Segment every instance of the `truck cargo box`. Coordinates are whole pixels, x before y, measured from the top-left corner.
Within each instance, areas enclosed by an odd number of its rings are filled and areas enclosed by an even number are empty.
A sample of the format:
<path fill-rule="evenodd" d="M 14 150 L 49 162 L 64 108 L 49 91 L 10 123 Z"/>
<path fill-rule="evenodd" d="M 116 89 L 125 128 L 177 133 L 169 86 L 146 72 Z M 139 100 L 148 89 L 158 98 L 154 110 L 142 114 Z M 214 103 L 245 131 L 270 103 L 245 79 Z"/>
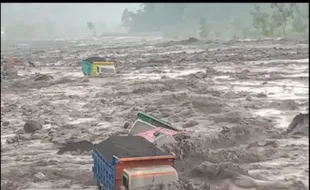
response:
<path fill-rule="evenodd" d="M 93 168 L 94 175 L 97 179 L 100 184 L 104 189 L 111 190 L 119 190 L 122 183 L 122 174 L 124 169 L 138 167 L 144 167 L 164 165 L 168 165 L 173 166 L 174 162 L 175 155 L 167 153 L 161 150 L 155 146 L 150 142 L 144 138 L 139 136 L 112 136 L 106 140 L 96 145 L 93 154 L 94 165 Z"/>

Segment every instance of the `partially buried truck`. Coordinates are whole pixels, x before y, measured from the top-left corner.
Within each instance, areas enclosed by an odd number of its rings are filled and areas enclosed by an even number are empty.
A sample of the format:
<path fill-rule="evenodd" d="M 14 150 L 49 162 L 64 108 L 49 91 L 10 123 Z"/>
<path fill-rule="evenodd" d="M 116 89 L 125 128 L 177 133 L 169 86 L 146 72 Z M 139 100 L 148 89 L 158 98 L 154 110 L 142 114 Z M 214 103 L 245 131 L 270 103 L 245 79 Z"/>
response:
<path fill-rule="evenodd" d="M 115 66 L 113 62 L 107 61 L 104 58 L 100 57 L 90 57 L 90 58 L 83 60 L 81 64 L 82 66 L 82 71 L 85 76 L 95 77 L 97 76 L 112 75 L 110 74 L 114 75 L 116 73 Z"/>
<path fill-rule="evenodd" d="M 143 137 L 152 143 L 156 146 L 161 149 L 163 145 L 173 143 L 176 143 L 175 136 L 179 134 L 180 135 L 188 136 L 188 133 L 185 131 L 173 126 L 169 123 L 153 116 L 147 114 L 143 112 L 138 112 L 136 119 L 136 120 L 133 124 L 129 132 L 129 136 L 139 136 Z"/>
<path fill-rule="evenodd" d="M 112 136 L 100 143 L 95 145 L 93 153 L 93 172 L 100 190 L 135 190 L 150 185 L 162 185 L 163 189 L 168 189 L 169 184 L 178 181 L 178 174 L 174 167 L 175 154 L 167 153 L 158 148 L 152 143 L 143 137 L 139 136 Z"/>

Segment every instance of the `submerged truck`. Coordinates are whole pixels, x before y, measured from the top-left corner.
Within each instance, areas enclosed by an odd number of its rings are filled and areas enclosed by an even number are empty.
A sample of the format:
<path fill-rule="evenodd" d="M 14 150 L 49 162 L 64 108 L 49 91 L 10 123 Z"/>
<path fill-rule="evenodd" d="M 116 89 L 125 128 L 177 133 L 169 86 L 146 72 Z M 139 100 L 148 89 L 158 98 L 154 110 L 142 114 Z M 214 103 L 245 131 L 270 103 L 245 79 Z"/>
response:
<path fill-rule="evenodd" d="M 85 76 L 89 76 L 93 77 L 105 75 L 113 75 L 116 73 L 115 66 L 113 62 L 107 61 L 104 58 L 100 57 L 90 57 L 90 58 L 83 60 L 81 64 L 82 64 L 82 71 Z"/>
<path fill-rule="evenodd" d="M 174 163 L 175 155 L 163 151 L 158 148 L 152 143 L 140 136 L 112 136 L 100 143 L 95 145 L 93 153 L 93 172 L 100 190 L 132 190 L 150 185 L 162 184 L 164 188 L 168 190 L 168 184 L 179 180 L 177 172 L 174 168 Z"/>
<path fill-rule="evenodd" d="M 186 132 L 173 126 L 169 123 L 155 117 L 147 114 L 143 112 L 138 112 L 136 120 L 132 126 L 129 132 L 130 137 L 131 136 L 139 136 L 143 137 L 153 144 L 159 148 L 163 148 L 161 147 L 165 144 L 174 143 L 176 142 L 174 135 L 183 133 L 182 134 L 186 135 Z"/>

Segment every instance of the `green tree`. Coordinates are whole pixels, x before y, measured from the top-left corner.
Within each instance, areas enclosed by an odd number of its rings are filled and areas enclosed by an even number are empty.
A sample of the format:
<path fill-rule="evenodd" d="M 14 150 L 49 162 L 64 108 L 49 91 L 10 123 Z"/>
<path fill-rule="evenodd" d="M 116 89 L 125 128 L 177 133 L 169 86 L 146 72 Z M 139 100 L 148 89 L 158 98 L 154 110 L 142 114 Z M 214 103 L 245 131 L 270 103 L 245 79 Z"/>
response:
<path fill-rule="evenodd" d="M 273 9 L 272 20 L 273 23 L 276 28 L 281 28 L 283 37 L 286 37 L 286 30 L 289 18 L 291 18 L 293 17 L 293 13 L 294 7 L 297 5 L 294 3 L 289 3 L 291 4 L 285 3 L 273 3 L 269 6 Z"/>
<path fill-rule="evenodd" d="M 308 20 L 307 13 L 309 11 L 305 10 L 303 13 L 303 11 L 300 6 L 301 5 L 298 5 L 294 6 L 294 11 L 293 16 L 292 27 L 294 32 L 299 33 L 305 33 L 307 31 L 309 19 Z"/>
<path fill-rule="evenodd" d="M 261 7 L 259 5 L 255 5 L 253 10 L 250 12 L 253 18 L 253 26 L 256 30 L 257 31 L 262 34 L 262 35 L 266 37 L 271 36 L 274 34 L 274 30 L 275 28 L 273 23 L 271 22 L 270 21 L 270 17 L 268 13 L 264 12 L 261 11 Z"/>

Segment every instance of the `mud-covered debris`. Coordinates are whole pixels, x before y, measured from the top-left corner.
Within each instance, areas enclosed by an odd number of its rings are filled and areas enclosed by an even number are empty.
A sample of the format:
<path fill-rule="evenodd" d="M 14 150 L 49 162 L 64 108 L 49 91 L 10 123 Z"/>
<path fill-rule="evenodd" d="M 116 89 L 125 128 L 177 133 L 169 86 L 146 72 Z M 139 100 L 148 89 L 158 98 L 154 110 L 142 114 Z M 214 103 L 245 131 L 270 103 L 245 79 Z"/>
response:
<path fill-rule="evenodd" d="M 71 82 L 73 82 L 73 80 L 67 77 L 63 77 L 53 82 L 53 85 L 59 84 L 63 84 Z"/>
<path fill-rule="evenodd" d="M 66 152 L 76 151 L 83 152 L 88 152 L 93 150 L 94 146 L 91 142 L 84 140 L 82 141 L 74 142 L 70 142 L 65 145 L 63 146 L 65 147 L 60 148 L 58 152 L 56 153 L 59 154 L 60 154 L 60 155 L 65 153 Z"/>
<path fill-rule="evenodd" d="M 38 130 L 41 130 L 42 128 L 42 124 L 34 120 L 30 120 L 26 121 L 26 122 L 24 126 L 24 131 L 27 133 L 33 133 Z"/>
<path fill-rule="evenodd" d="M 247 147 L 247 148 L 258 147 L 268 147 L 277 148 L 279 146 L 277 142 L 275 141 L 267 140 L 265 141 L 256 142 L 250 143 Z"/>
<path fill-rule="evenodd" d="M 83 78 L 80 80 L 76 82 L 81 83 L 85 83 L 89 82 L 89 79 L 87 78 Z"/>
<path fill-rule="evenodd" d="M 266 98 L 267 96 L 267 94 L 260 92 L 262 93 L 259 93 L 255 96 L 258 98 Z"/>
<path fill-rule="evenodd" d="M 243 70 L 240 72 L 240 74 L 245 75 L 249 74 L 251 72 L 247 69 Z"/>
<path fill-rule="evenodd" d="M 32 79 L 35 81 L 49 81 L 55 78 L 52 77 L 52 76 L 44 74 L 36 74 L 36 76 Z"/>
<path fill-rule="evenodd" d="M 34 51 L 33 54 L 41 54 L 42 52 L 42 54 L 46 52 L 43 50 L 37 50 L 39 51 Z"/>
<path fill-rule="evenodd" d="M 17 69 L 13 68 L 10 68 L 6 70 L 1 72 L 2 79 L 15 79 L 19 77 L 18 74 L 18 73 Z"/>
<path fill-rule="evenodd" d="M 187 139 L 180 141 L 175 142 L 177 143 L 169 144 L 164 144 L 161 148 L 167 152 L 171 152 L 175 154 L 176 154 L 176 159 L 179 160 L 183 160 L 189 157 L 193 154 L 194 154 L 198 151 L 197 148 L 194 143 Z"/>
<path fill-rule="evenodd" d="M 288 127 L 288 129 L 286 131 L 287 134 L 294 135 L 298 135 L 309 136 L 309 113 L 305 114 L 300 113 L 294 117 L 292 121 Z"/>
<path fill-rule="evenodd" d="M 35 179 L 36 182 L 41 181 L 42 181 L 46 180 L 46 176 L 41 172 L 39 172 L 34 175 Z"/>
<path fill-rule="evenodd" d="M 8 137 L 6 140 L 6 141 L 8 144 L 12 144 L 13 143 L 18 142 L 18 137 L 19 136 L 15 135 L 11 137 Z"/>
<path fill-rule="evenodd" d="M 243 119 L 243 113 L 241 113 L 237 111 L 231 111 L 229 112 L 225 112 L 225 113 L 214 116 L 211 118 L 215 121 L 213 122 L 219 123 L 223 122 L 236 123 L 240 123 Z"/>
<path fill-rule="evenodd" d="M 218 74 L 218 71 L 211 67 L 207 67 L 206 72 L 207 77 L 211 77 Z"/>
<path fill-rule="evenodd" d="M 194 76 L 195 78 L 202 79 L 207 77 L 206 73 L 199 71 L 201 72 L 193 73 L 195 74 L 190 74 L 190 76 Z"/>
<path fill-rule="evenodd" d="M 232 99 L 238 98 L 238 94 L 237 93 L 232 91 L 229 91 L 223 94 L 222 95 L 223 98 Z"/>
<path fill-rule="evenodd" d="M 225 126 L 223 126 L 220 132 L 222 134 L 226 134 L 231 132 L 231 129 Z"/>
<path fill-rule="evenodd" d="M 18 189 L 18 185 L 10 181 L 6 180 L 1 180 L 1 190 L 14 190 Z"/>
<path fill-rule="evenodd" d="M 244 175 L 248 175 L 248 172 L 240 167 L 239 165 L 229 162 L 225 162 L 217 164 L 216 164 L 209 162 L 204 162 L 199 165 L 193 168 L 190 173 L 192 177 L 204 177 L 210 180 L 220 180 L 225 179 L 232 178 L 239 175 L 240 174 Z"/>
<path fill-rule="evenodd" d="M 81 97 L 78 95 L 68 95 L 68 98 L 75 99 L 77 99 Z"/>
<path fill-rule="evenodd" d="M 5 64 L 4 63 L 3 70 L 1 72 L 1 79 L 14 79 L 19 77 L 18 74 L 18 72 L 16 68 L 15 67 L 16 63 L 18 62 L 15 57 L 10 57 Z"/>
<path fill-rule="evenodd" d="M 181 41 L 184 43 L 196 43 L 200 41 L 196 38 L 192 37 L 188 38 L 187 40 Z"/>
<path fill-rule="evenodd" d="M 210 185 L 208 184 L 202 184 L 199 188 L 192 186 L 194 185 L 187 181 L 186 182 L 180 181 L 176 182 L 172 182 L 165 185 L 164 184 L 160 184 L 154 185 L 155 184 L 147 185 L 146 186 L 139 188 L 134 189 L 137 190 L 163 190 L 167 189 L 172 190 L 198 190 L 203 189 L 204 190 L 208 190 L 210 189 Z M 203 188 L 202 187 L 202 185 L 204 185 Z"/>
<path fill-rule="evenodd" d="M 29 61 L 28 62 L 29 66 L 35 68 L 36 68 L 36 66 L 33 62 Z"/>
<path fill-rule="evenodd" d="M 248 79 L 248 74 L 251 72 L 247 69 L 244 70 L 243 69 L 240 73 L 236 73 L 236 74 L 239 79 Z"/>
<path fill-rule="evenodd" d="M 293 179 L 293 181 L 291 185 L 289 186 L 293 187 L 289 189 L 291 190 L 291 189 L 293 190 L 293 188 L 296 189 L 300 190 L 304 190 L 309 189 L 309 185 L 307 188 L 306 183 L 305 181 L 301 181 L 296 179 Z"/>
<path fill-rule="evenodd" d="M 14 57 L 9 57 L 7 61 L 6 61 L 4 65 L 3 70 L 6 71 L 10 69 L 14 68 L 14 66 L 16 63 L 16 58 Z"/>
<path fill-rule="evenodd" d="M 247 101 L 252 101 L 252 99 L 251 95 L 248 95 L 246 98 Z"/>
<path fill-rule="evenodd" d="M 275 107 L 282 110 L 298 110 L 299 108 L 299 104 L 297 103 L 293 100 L 283 100 L 285 101 L 277 102 L 272 102 L 270 106 L 273 107 Z"/>
<path fill-rule="evenodd" d="M 215 98 L 202 98 L 198 97 L 200 98 L 194 98 L 191 103 L 192 103 L 193 108 L 197 109 L 206 114 L 209 113 L 220 113 L 226 110 L 227 105 L 224 103 L 220 101 Z"/>
<path fill-rule="evenodd" d="M 125 122 L 123 127 L 124 129 L 128 129 L 130 124 L 128 123 L 130 122 Z"/>
<path fill-rule="evenodd" d="M 81 117 L 84 115 L 79 111 L 71 111 L 69 115 L 69 117 L 74 117 L 79 118 L 77 117 Z"/>
<path fill-rule="evenodd" d="M 173 136 L 176 141 L 181 141 L 187 139 L 191 138 L 190 137 L 190 135 L 188 133 L 184 132 L 179 132 L 181 133 L 177 133 L 174 135 Z"/>
<path fill-rule="evenodd" d="M 4 126 L 4 127 L 9 125 L 11 123 L 8 121 L 4 121 L 0 124 L 3 126 Z"/>
<path fill-rule="evenodd" d="M 184 128 L 188 128 L 193 127 L 199 124 L 197 123 L 199 122 L 192 120 L 190 120 L 190 121 L 184 124 L 183 127 Z"/>

